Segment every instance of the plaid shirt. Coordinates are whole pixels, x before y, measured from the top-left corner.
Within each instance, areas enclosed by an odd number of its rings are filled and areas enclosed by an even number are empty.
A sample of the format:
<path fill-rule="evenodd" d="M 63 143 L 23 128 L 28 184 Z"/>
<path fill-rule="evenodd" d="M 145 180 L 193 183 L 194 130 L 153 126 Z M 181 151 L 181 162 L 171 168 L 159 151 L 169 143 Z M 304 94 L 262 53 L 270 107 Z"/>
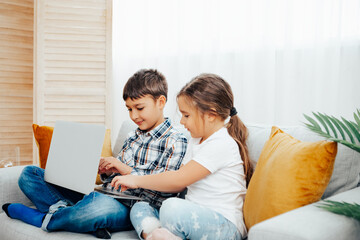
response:
<path fill-rule="evenodd" d="M 170 120 L 166 118 L 164 122 L 152 130 L 148 132 L 140 130 L 139 128 L 129 134 L 117 158 L 124 163 L 133 168 L 131 175 L 146 175 L 160 173 L 166 171 L 170 171 L 179 169 L 186 151 L 187 145 L 187 141 L 186 137 L 172 126 Z M 177 196 L 177 194 L 167 193 L 144 189 L 131 189 L 126 191 L 130 193 L 130 194 L 142 197 L 154 207 L 160 207 L 163 201 L 167 198 Z M 126 201 L 123 203 L 131 207 L 135 202 L 133 201 Z M 109 177 L 106 182 L 110 181 L 119 174 L 114 174 Z"/>

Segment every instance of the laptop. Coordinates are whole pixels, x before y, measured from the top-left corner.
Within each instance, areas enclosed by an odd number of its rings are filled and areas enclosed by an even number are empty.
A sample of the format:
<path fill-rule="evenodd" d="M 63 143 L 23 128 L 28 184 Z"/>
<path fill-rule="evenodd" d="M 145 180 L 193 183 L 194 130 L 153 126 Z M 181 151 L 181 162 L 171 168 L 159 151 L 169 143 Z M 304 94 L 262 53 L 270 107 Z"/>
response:
<path fill-rule="evenodd" d="M 142 198 L 123 193 L 118 190 L 113 189 L 110 185 L 99 186 L 95 185 L 102 148 L 106 129 L 104 125 L 88 124 L 75 122 L 61 121 L 56 121 L 49 150 L 47 162 L 45 170 L 45 181 L 80 193 L 87 194 L 93 191 L 98 191 L 118 199 L 125 199 L 142 200 Z"/>

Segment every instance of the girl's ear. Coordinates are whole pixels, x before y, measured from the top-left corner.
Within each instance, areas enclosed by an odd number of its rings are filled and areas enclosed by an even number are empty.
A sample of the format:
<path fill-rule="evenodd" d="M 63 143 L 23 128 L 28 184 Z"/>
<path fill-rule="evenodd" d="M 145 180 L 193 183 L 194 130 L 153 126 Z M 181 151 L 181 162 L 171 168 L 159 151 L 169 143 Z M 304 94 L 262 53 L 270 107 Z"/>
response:
<path fill-rule="evenodd" d="M 163 109 L 165 107 L 166 101 L 166 97 L 164 95 L 160 95 L 162 96 L 158 97 L 157 101 L 156 99 L 158 105 L 160 109 Z"/>
<path fill-rule="evenodd" d="M 216 112 L 216 109 L 215 108 L 211 108 L 210 111 L 206 112 L 208 113 L 206 114 L 209 121 L 214 121 L 215 119 L 218 115 Z"/>

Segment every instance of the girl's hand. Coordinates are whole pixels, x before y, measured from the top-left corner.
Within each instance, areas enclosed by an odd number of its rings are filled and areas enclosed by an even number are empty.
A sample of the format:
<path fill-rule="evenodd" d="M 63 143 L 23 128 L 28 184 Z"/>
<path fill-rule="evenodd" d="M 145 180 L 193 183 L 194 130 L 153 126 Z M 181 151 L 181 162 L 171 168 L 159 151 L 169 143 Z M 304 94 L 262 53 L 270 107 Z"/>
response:
<path fill-rule="evenodd" d="M 113 157 L 101 157 L 100 160 L 98 169 L 98 173 L 100 174 L 107 173 L 108 175 L 112 173 L 119 173 L 118 167 L 119 168 L 121 166 L 118 166 L 120 162 L 119 160 Z"/>
<path fill-rule="evenodd" d="M 138 188 L 137 181 L 137 180 L 139 176 L 130 175 L 126 175 L 124 176 L 120 176 L 114 177 L 110 185 L 116 189 L 118 189 L 121 185 L 121 191 L 126 191 L 127 189 L 131 189 Z"/>

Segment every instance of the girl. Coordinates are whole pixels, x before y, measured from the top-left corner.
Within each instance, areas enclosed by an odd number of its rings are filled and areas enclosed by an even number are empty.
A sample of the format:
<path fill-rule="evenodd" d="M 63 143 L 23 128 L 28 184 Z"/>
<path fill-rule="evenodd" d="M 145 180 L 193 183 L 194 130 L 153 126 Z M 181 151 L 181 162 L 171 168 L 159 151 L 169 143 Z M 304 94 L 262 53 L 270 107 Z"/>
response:
<path fill-rule="evenodd" d="M 165 201 L 159 211 L 143 202 L 136 203 L 131 211 L 131 220 L 140 238 L 154 239 L 160 237 L 160 239 L 240 239 L 246 236 L 246 229 L 243 219 L 242 208 L 247 186 L 252 172 L 246 143 L 247 129 L 239 118 L 233 104 L 233 95 L 230 85 L 216 74 L 203 74 L 196 77 L 182 88 L 177 97 L 177 101 L 182 117 L 180 122 L 191 134 L 192 138 L 189 143 L 188 150 L 184 158 L 183 165 L 179 170 L 144 176 L 119 176 L 113 179 L 111 185 L 117 189 L 122 185 L 122 190 L 129 188 L 143 188 L 166 192 L 180 192 L 189 187 L 185 199 L 172 198 Z M 157 224 L 149 224 L 155 217 L 159 219 Z M 225 125 L 225 122 L 230 115 L 230 120 Z"/>

